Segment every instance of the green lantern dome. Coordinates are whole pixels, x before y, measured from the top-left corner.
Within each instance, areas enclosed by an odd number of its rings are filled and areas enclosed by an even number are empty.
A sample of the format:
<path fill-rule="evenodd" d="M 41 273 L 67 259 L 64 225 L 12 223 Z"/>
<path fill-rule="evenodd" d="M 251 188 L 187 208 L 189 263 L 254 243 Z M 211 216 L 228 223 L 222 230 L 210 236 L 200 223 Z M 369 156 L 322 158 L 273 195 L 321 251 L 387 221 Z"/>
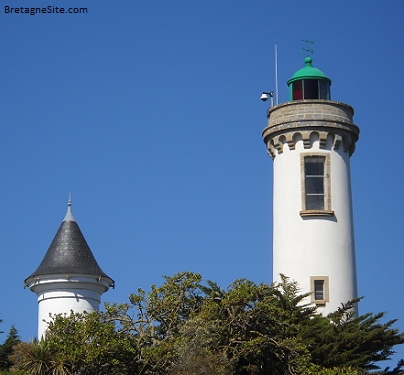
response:
<path fill-rule="evenodd" d="M 312 59 L 309 55 L 305 59 L 305 67 L 297 71 L 293 76 L 287 83 L 288 85 L 292 82 L 297 81 L 295 80 L 310 79 L 323 79 L 327 81 L 331 84 L 331 80 L 320 70 L 312 66 Z"/>
<path fill-rule="evenodd" d="M 305 67 L 297 71 L 287 83 L 289 87 L 290 96 L 290 100 L 317 99 L 330 100 L 331 98 L 330 92 L 331 80 L 320 70 L 312 66 L 312 58 L 308 55 L 305 59 Z"/>

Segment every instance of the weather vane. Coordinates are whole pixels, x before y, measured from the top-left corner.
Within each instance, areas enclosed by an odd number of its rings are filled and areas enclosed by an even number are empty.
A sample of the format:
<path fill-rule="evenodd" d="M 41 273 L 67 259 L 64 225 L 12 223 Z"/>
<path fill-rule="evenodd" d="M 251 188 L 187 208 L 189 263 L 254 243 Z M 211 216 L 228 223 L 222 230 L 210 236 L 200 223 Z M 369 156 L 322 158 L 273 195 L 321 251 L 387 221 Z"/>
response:
<path fill-rule="evenodd" d="M 310 44 L 314 45 L 314 41 L 311 41 L 307 39 L 305 40 L 301 40 L 301 41 L 306 43 L 306 48 L 302 47 L 301 52 L 302 54 L 304 50 L 309 55 L 310 53 L 313 54 L 315 50 L 315 47 L 309 48 L 309 44 Z"/>

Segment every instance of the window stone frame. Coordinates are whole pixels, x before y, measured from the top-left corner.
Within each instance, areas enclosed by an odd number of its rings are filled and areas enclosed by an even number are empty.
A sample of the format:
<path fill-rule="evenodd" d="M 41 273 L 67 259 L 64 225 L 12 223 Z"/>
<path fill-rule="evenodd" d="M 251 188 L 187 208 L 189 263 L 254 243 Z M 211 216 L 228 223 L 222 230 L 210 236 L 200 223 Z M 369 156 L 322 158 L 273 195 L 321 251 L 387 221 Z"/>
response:
<path fill-rule="evenodd" d="M 326 305 L 327 302 L 329 302 L 329 276 L 310 276 L 310 288 L 312 292 L 311 297 L 311 302 L 316 304 L 318 306 L 322 306 Z M 315 281 L 323 281 L 323 286 L 324 290 L 323 291 L 323 295 L 324 299 L 320 300 L 316 300 L 315 297 Z"/>
<path fill-rule="evenodd" d="M 331 176 L 330 153 L 323 153 L 315 152 L 313 153 L 303 153 L 300 155 L 301 177 L 301 191 L 302 209 L 299 214 L 304 217 L 307 216 L 334 216 L 334 212 L 331 207 Z M 305 157 L 320 157 L 324 158 L 324 210 L 306 210 L 306 199 L 305 176 Z"/>

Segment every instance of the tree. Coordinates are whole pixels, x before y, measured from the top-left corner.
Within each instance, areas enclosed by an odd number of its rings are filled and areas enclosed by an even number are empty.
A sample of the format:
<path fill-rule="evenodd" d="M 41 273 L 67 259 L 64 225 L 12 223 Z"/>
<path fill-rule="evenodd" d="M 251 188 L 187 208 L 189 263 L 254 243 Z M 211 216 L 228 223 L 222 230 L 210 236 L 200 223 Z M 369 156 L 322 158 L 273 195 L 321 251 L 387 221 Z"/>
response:
<path fill-rule="evenodd" d="M 119 331 L 128 333 L 135 337 L 140 353 L 140 360 L 142 364 L 142 374 L 167 374 L 175 364 L 177 355 L 175 347 L 183 326 L 200 308 L 203 302 L 199 286 L 202 280 L 201 275 L 188 272 L 183 272 L 170 277 L 164 276 L 165 282 L 161 287 L 151 286 L 151 291 L 147 296 L 144 290 L 139 289 L 137 294 L 129 295 L 130 304 L 126 304 L 106 306 L 106 313 L 119 324 Z M 135 313 L 128 313 L 134 309 Z"/>
<path fill-rule="evenodd" d="M 318 315 L 314 317 L 300 330 L 299 334 L 311 349 L 310 350 L 313 363 L 326 367 L 341 366 L 341 364 L 365 370 L 381 370 L 377 363 L 388 360 L 394 352 L 391 348 L 404 342 L 404 335 L 392 327 L 396 320 L 391 320 L 381 324 L 380 320 L 384 317 L 385 313 L 373 314 L 369 313 L 356 317 L 352 312 L 353 304 L 359 302 L 359 299 L 344 304 L 336 311 L 324 318 Z M 373 373 L 384 374 L 399 374 L 404 363 L 400 361 L 393 371 L 386 370 Z"/>
<path fill-rule="evenodd" d="M 59 375 L 72 374 L 67 367 L 60 368 L 59 363 L 59 359 L 63 357 L 63 353 L 59 352 L 49 344 L 49 342 L 44 339 L 39 340 L 41 341 L 35 340 L 30 343 L 26 343 L 22 342 L 17 344 L 11 357 L 12 360 L 15 365 L 13 369 L 17 371 L 24 371 L 30 375 L 48 375 L 50 374 Z"/>
<path fill-rule="evenodd" d="M 165 276 L 163 286 L 152 285 L 149 294 L 140 288 L 137 293 L 130 295 L 128 304 L 106 304 L 104 312 L 53 317 L 45 341 L 52 354 L 52 361 L 43 355 L 41 361 L 33 362 L 29 356 L 15 353 L 17 369 L 28 370 L 30 374 L 41 375 L 33 369 L 46 369 L 56 374 L 58 369 L 63 369 L 64 374 L 173 375 L 360 375 L 368 374 L 403 375 L 403 361 L 392 370 L 379 368 L 379 362 L 390 358 L 395 346 L 404 343 L 404 335 L 392 327 L 395 320 L 380 324 L 383 314 L 366 314 L 356 318 L 352 312 L 352 306 L 359 301 L 351 301 L 327 317 L 319 315 L 314 306 L 302 304 L 307 294 L 301 294 L 297 284 L 283 276 L 281 282 L 273 285 L 257 284 L 244 279 L 236 280 L 225 291 L 212 281 L 202 285 L 201 275 L 188 272 L 182 272 L 171 277 Z"/>
<path fill-rule="evenodd" d="M 102 375 L 106 374 L 123 375 L 133 375 L 138 374 L 136 360 L 137 356 L 136 348 L 133 344 L 133 339 L 125 334 L 116 332 L 113 320 L 106 321 L 103 314 L 99 314 L 95 312 L 90 313 L 76 314 L 72 313 L 68 316 L 56 315 L 52 317 L 49 327 L 44 339 L 40 341 L 35 340 L 30 343 L 22 343 L 17 346 L 12 358 L 15 364 L 15 369 L 26 371 L 30 375 L 40 375 L 44 374 L 65 375 L 73 374 L 88 375 Z"/>
<path fill-rule="evenodd" d="M 6 339 L 2 345 L 0 347 L 0 370 L 9 370 L 9 369 L 12 365 L 12 363 L 9 357 L 12 354 L 14 346 L 21 342 L 20 338 L 19 337 L 17 329 L 13 326 L 12 326 Z"/>
<path fill-rule="evenodd" d="M 64 353 L 65 360 L 72 373 L 79 373 L 82 375 L 124 374 L 133 375 L 138 373 L 137 354 L 137 350 L 136 343 L 133 338 L 125 333 L 119 332 L 115 329 L 115 322 L 106 315 L 93 312 L 91 313 L 77 314 L 71 313 L 69 317 L 64 317 L 60 315 L 55 316 L 49 325 L 46 340 L 57 352 Z"/>
<path fill-rule="evenodd" d="M 225 291 L 219 291 L 216 286 L 204 290 L 209 295 L 200 314 L 205 319 L 220 321 L 223 331 L 223 344 L 227 349 L 227 354 L 233 365 L 235 374 L 292 374 L 308 360 L 308 354 L 304 345 L 296 338 L 297 328 L 296 320 L 308 319 L 312 310 L 301 308 L 296 308 L 298 302 L 302 300 L 304 295 L 293 301 L 294 305 L 283 303 L 289 300 L 287 295 L 288 289 L 281 290 L 282 286 L 272 287 L 265 284 L 257 285 L 247 280 L 237 280 Z"/>
<path fill-rule="evenodd" d="M 227 356 L 225 348 L 220 346 L 221 340 L 221 328 L 217 321 L 207 321 L 196 319 L 189 319 L 181 328 L 179 336 L 174 346 L 175 356 L 175 361 L 169 372 L 175 375 L 187 374 L 188 375 L 229 375 L 233 373 L 233 369 Z"/>
<path fill-rule="evenodd" d="M 379 369 L 377 363 L 390 358 L 394 346 L 404 343 L 404 336 L 392 327 L 395 321 L 379 324 L 383 314 L 370 314 L 354 317 L 351 306 L 359 300 L 349 302 L 336 312 L 327 317 L 317 314 L 315 307 L 301 304 L 307 294 L 301 294 L 297 284 L 282 275 L 282 281 L 276 285 L 256 284 L 247 280 L 237 280 L 224 291 L 211 281 L 204 287 L 200 274 L 184 273 L 166 278 L 162 287 L 153 286 L 148 296 L 142 290 L 130 296 L 130 303 L 108 311 L 119 318 L 126 328 L 139 338 L 139 347 L 151 373 L 168 373 L 186 362 L 195 365 L 200 357 L 216 356 L 220 364 L 225 357 L 227 368 L 231 368 L 234 374 L 287 374 L 302 373 L 314 368 L 319 372 L 319 368 L 330 371 L 358 373 Z M 403 373 L 400 364 L 391 372 L 384 370 L 379 373 Z M 132 308 L 137 312 L 137 319 L 131 319 L 128 313 Z M 209 346 L 200 345 L 200 334 Z M 192 362 L 183 358 L 194 358 Z"/>

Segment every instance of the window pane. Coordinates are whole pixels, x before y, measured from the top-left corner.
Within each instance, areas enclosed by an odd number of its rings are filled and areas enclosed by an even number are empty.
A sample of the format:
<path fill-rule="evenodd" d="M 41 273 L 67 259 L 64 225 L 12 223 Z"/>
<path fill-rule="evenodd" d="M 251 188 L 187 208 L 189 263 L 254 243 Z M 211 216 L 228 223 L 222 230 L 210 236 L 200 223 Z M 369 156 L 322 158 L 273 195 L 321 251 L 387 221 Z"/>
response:
<path fill-rule="evenodd" d="M 324 173 L 325 157 L 321 156 L 308 156 L 304 158 L 305 166 L 305 184 L 306 210 L 325 210 L 325 200 Z"/>
<path fill-rule="evenodd" d="M 318 80 L 311 79 L 309 80 L 304 80 L 304 99 L 319 99 L 318 84 Z"/>
<path fill-rule="evenodd" d="M 314 280 L 314 299 L 317 300 L 324 300 L 324 280 Z"/>
<path fill-rule="evenodd" d="M 306 177 L 306 181 L 305 179 L 306 184 L 305 189 L 306 187 L 306 194 L 319 194 L 324 195 L 324 180 L 323 176 L 316 176 L 312 177 Z"/>
<path fill-rule="evenodd" d="M 324 195 L 306 195 L 306 210 L 324 210 Z"/>
<path fill-rule="evenodd" d="M 323 176 L 324 174 L 324 159 L 322 158 L 306 158 L 305 161 L 305 172 L 306 176 L 310 175 Z M 315 160 L 312 159 L 317 159 Z"/>

